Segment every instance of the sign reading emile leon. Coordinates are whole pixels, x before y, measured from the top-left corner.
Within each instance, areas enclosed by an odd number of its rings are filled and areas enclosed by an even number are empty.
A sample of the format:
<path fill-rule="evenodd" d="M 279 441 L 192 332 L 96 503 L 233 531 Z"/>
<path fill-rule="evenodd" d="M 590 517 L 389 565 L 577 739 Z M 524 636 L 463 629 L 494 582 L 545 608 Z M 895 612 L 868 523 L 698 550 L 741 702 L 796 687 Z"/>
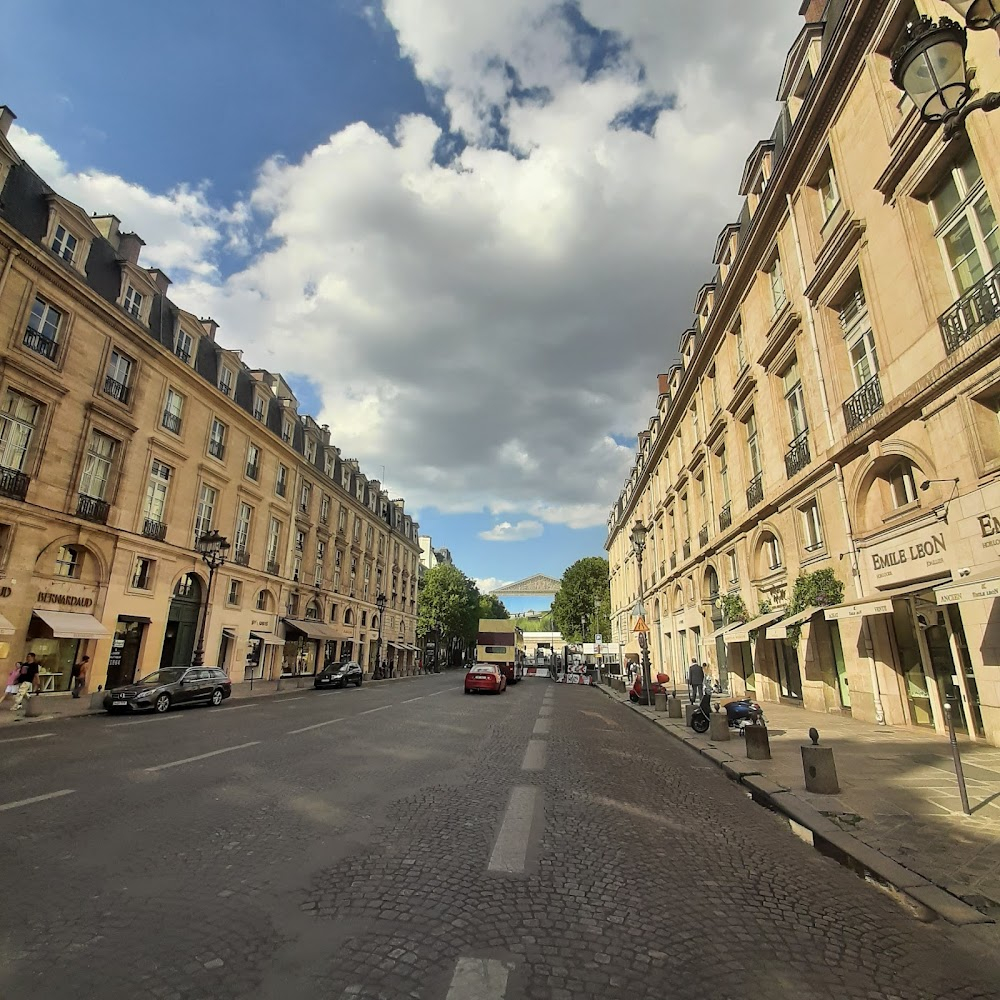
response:
<path fill-rule="evenodd" d="M 872 591 L 930 577 L 947 569 L 948 539 L 944 524 L 936 524 L 932 526 L 923 526 L 887 541 L 863 548 L 864 566 Z"/>

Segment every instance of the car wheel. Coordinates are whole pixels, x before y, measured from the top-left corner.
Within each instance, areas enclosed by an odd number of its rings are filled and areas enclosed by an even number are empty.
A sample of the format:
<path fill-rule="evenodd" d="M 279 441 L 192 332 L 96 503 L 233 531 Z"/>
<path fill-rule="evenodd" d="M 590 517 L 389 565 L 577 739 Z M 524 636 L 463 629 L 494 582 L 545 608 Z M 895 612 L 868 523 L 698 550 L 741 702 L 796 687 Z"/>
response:
<path fill-rule="evenodd" d="M 211 695 L 211 706 L 218 707 L 223 702 L 224 694 L 221 688 L 215 688 Z"/>
<path fill-rule="evenodd" d="M 630 701 L 634 703 L 638 703 L 639 699 L 638 696 L 633 693 L 630 693 Z"/>
<path fill-rule="evenodd" d="M 171 705 L 171 700 L 169 695 L 165 693 L 161 693 L 156 699 L 154 703 L 154 708 L 155 712 L 162 714 L 168 711 Z"/>

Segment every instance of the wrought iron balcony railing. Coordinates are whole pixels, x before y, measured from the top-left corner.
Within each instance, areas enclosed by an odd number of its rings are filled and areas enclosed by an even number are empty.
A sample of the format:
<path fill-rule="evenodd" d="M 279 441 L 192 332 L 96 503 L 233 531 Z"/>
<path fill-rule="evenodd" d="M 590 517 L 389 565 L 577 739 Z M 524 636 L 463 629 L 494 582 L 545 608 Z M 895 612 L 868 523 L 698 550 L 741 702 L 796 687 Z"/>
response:
<path fill-rule="evenodd" d="M 123 404 L 127 404 L 130 392 L 128 385 L 113 378 L 109 375 L 105 377 L 104 386 L 104 393 L 110 396 Z"/>
<path fill-rule="evenodd" d="M 748 510 L 751 509 L 761 503 L 763 499 L 763 494 L 762 473 L 758 473 L 751 482 L 746 491 L 747 506 Z"/>
<path fill-rule="evenodd" d="M 731 526 L 732 522 L 731 503 L 727 502 L 720 512 L 719 517 L 719 523 L 720 531 L 725 531 Z"/>
<path fill-rule="evenodd" d="M 179 434 L 181 429 L 182 421 L 180 416 L 169 411 L 164 411 L 162 419 L 162 426 L 173 433 Z"/>
<path fill-rule="evenodd" d="M 50 361 L 55 361 L 58 351 L 58 342 L 46 336 L 29 326 L 23 340 L 24 346 L 30 350 L 41 355 Z"/>
<path fill-rule="evenodd" d="M 707 523 L 700 528 L 698 538 L 699 548 L 703 548 L 707 546 L 709 538 L 709 529 Z"/>
<path fill-rule="evenodd" d="M 275 560 L 272 559 L 267 561 L 266 571 L 268 574 L 276 576 L 279 575 L 280 570 L 279 563 Z"/>
<path fill-rule="evenodd" d="M 164 540 L 167 529 L 167 525 L 164 523 L 152 518 L 145 518 L 142 531 L 144 536 L 160 541 Z"/>
<path fill-rule="evenodd" d="M 947 354 L 951 354 L 964 343 L 1000 316 L 1000 267 L 997 267 L 982 278 L 945 311 L 938 319 Z"/>
<path fill-rule="evenodd" d="M 799 434 L 790 442 L 789 449 L 784 458 L 787 478 L 790 479 L 808 466 L 811 461 L 808 438 L 808 429 Z"/>
<path fill-rule="evenodd" d="M 259 465 L 256 463 L 247 463 L 246 468 L 246 477 L 256 481 L 259 475 Z"/>
<path fill-rule="evenodd" d="M 846 430 L 850 432 L 870 417 L 882 409 L 884 403 L 878 375 L 876 374 L 855 391 L 843 404 L 843 411 L 845 419 Z"/>
<path fill-rule="evenodd" d="M 21 471 L 0 466 L 0 495 L 17 500 L 24 500 L 31 479 Z"/>
<path fill-rule="evenodd" d="M 78 497 L 77 516 L 96 523 L 106 524 L 110 511 L 110 504 L 102 499 L 92 497 L 81 493 Z"/>
<path fill-rule="evenodd" d="M 223 460 L 225 453 L 225 446 L 223 442 L 216 439 L 210 440 L 208 451 L 210 455 L 218 459 Z"/>
<path fill-rule="evenodd" d="M 247 548 L 235 548 L 231 560 L 231 561 L 237 565 L 244 567 L 249 566 L 250 557 Z"/>
<path fill-rule="evenodd" d="M 685 560 L 689 559 L 691 554 L 691 539 L 685 539 L 682 546 L 682 558 Z"/>

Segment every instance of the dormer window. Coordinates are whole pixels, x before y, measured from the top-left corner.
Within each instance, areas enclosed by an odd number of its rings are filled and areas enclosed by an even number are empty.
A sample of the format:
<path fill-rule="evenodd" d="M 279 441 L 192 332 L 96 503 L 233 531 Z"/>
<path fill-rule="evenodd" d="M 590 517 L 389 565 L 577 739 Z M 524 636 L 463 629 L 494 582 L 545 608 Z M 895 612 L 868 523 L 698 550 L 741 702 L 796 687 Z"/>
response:
<path fill-rule="evenodd" d="M 176 338 L 174 350 L 175 355 L 185 364 L 189 363 L 192 355 L 193 347 L 193 339 L 191 335 L 183 330 L 179 330 Z M 134 315 L 138 315 L 137 311 Z"/>
<path fill-rule="evenodd" d="M 316 445 L 315 441 L 309 440 L 306 444 L 306 448 L 305 453 L 307 461 L 314 464 L 316 455 Z"/>
<path fill-rule="evenodd" d="M 281 438 L 286 443 L 290 443 L 292 440 L 293 427 L 292 422 L 286 418 L 282 422 Z"/>
<path fill-rule="evenodd" d="M 124 300 L 124 310 L 138 320 L 141 314 L 144 298 L 143 294 L 135 289 L 133 284 L 127 284 Z"/>
<path fill-rule="evenodd" d="M 334 477 L 335 465 L 335 459 L 333 455 L 327 454 L 325 461 L 325 472 L 328 477 L 332 479 Z"/>
<path fill-rule="evenodd" d="M 220 370 L 218 387 L 223 394 L 230 397 L 233 395 L 233 388 L 235 377 L 233 370 L 223 365 Z"/>
<path fill-rule="evenodd" d="M 56 227 L 51 246 L 53 252 L 67 262 L 74 263 L 79 243 L 78 239 L 63 226 L 59 223 Z"/>
<path fill-rule="evenodd" d="M 253 417 L 260 422 L 265 422 L 265 401 L 264 397 L 260 395 L 256 395 L 254 399 L 253 410 Z"/>

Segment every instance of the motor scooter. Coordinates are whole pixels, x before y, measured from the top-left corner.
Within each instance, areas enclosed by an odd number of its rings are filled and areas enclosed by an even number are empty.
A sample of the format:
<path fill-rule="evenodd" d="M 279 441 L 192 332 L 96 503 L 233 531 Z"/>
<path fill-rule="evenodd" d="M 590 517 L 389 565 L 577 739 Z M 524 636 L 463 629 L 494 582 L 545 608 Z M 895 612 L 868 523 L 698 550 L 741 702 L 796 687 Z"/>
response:
<path fill-rule="evenodd" d="M 711 693 L 705 693 L 702 698 L 698 707 L 693 710 L 690 724 L 694 731 L 700 734 L 707 732 L 710 726 L 711 698 Z"/>
<path fill-rule="evenodd" d="M 723 706 L 726 712 L 729 727 L 738 729 L 742 735 L 743 728 L 749 725 L 762 725 L 766 723 L 761 706 L 749 698 L 728 700 Z"/>

